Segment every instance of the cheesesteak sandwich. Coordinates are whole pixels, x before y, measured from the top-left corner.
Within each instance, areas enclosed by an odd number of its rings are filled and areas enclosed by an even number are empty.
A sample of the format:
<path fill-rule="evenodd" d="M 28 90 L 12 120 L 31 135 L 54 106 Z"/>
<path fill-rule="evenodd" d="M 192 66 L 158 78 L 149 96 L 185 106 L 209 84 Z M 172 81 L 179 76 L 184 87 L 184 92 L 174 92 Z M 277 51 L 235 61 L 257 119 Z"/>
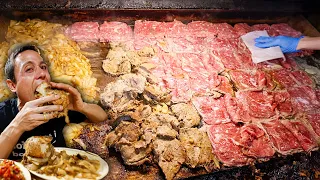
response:
<path fill-rule="evenodd" d="M 37 170 L 42 166 L 47 164 L 50 159 L 54 156 L 54 148 L 52 144 L 51 145 L 52 137 L 48 136 L 34 136 L 29 138 L 28 138 L 24 145 L 25 152 L 22 163 L 23 164 L 30 170 Z"/>
<path fill-rule="evenodd" d="M 56 100 L 49 103 L 43 105 L 62 105 L 63 107 L 63 112 L 57 112 L 59 111 L 53 112 L 49 112 L 54 114 L 54 118 L 58 118 L 64 116 L 65 116 L 65 119 L 66 123 L 69 123 L 68 110 L 67 108 L 69 104 L 69 93 L 63 90 L 53 89 L 51 87 L 48 83 L 44 82 L 38 86 L 35 92 L 35 96 L 37 99 L 41 97 L 53 95 L 59 95 L 60 97 L 60 98 Z"/>

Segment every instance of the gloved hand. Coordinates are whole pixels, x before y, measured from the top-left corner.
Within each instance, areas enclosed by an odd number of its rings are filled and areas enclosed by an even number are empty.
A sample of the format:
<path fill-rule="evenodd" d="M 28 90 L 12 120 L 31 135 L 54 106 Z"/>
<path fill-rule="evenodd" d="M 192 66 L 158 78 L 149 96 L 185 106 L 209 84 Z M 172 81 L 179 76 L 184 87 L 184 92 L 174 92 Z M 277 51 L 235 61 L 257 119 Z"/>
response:
<path fill-rule="evenodd" d="M 260 37 L 255 39 L 255 46 L 261 48 L 265 48 L 277 46 L 281 46 L 280 47 L 283 53 L 287 53 L 298 52 L 300 51 L 296 49 L 299 42 L 302 37 L 303 39 L 303 36 L 299 37 L 299 38 L 284 36 L 278 36 L 272 37 L 260 36 Z"/>

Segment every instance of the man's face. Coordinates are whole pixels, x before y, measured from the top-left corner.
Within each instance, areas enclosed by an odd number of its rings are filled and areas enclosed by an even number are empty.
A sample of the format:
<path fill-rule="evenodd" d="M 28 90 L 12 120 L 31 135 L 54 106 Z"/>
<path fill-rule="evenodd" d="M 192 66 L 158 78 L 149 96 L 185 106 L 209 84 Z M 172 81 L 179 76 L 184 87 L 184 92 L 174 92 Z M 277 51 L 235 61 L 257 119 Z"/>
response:
<path fill-rule="evenodd" d="M 14 73 L 16 81 L 16 82 L 11 85 L 12 87 L 9 86 L 12 91 L 16 93 L 21 102 L 21 103 L 25 104 L 27 102 L 35 99 L 34 93 L 37 87 L 43 82 L 50 82 L 50 75 L 46 64 L 38 53 L 32 50 L 26 50 L 16 56 L 15 63 Z"/>

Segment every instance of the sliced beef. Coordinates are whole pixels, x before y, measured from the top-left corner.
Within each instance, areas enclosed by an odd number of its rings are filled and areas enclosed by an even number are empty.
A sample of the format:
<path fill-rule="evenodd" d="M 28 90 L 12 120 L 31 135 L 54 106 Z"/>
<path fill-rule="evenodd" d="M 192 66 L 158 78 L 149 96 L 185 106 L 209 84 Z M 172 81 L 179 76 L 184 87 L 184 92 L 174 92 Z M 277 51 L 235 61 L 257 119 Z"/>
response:
<path fill-rule="evenodd" d="M 114 22 L 116 21 L 109 22 L 105 21 L 104 23 L 100 25 L 99 30 L 99 34 L 100 42 L 122 42 L 131 40 L 133 37 L 133 32 L 130 26 L 129 27 L 126 23 L 120 22 Z"/>
<path fill-rule="evenodd" d="M 311 113 L 315 112 L 319 112 L 320 104 L 320 103 L 317 98 L 315 91 L 309 86 L 302 86 L 300 87 L 296 87 L 288 89 L 289 94 L 290 94 L 293 105 L 293 107 L 297 109 L 301 112 L 311 112 Z"/>
<path fill-rule="evenodd" d="M 312 150 L 316 149 L 318 146 L 316 138 L 310 130 L 299 120 L 294 120 L 296 121 L 290 120 L 282 120 L 281 122 L 296 138 L 303 149 L 304 151 L 309 152 Z"/>
<path fill-rule="evenodd" d="M 274 121 L 264 122 L 263 121 L 262 125 L 270 139 L 273 145 L 273 146 L 278 153 L 285 155 L 290 154 L 301 151 L 302 150 L 298 140 L 291 131 L 290 131 L 278 120 L 272 120 Z"/>
<path fill-rule="evenodd" d="M 275 153 L 275 152 L 269 139 L 263 130 L 258 125 L 254 124 L 248 124 L 241 127 L 240 132 L 240 139 L 236 141 L 242 146 L 243 146 L 242 151 L 245 155 L 255 158 L 266 160 L 272 157 Z"/>
<path fill-rule="evenodd" d="M 73 24 L 66 29 L 66 34 L 74 40 L 77 41 L 90 41 L 97 42 L 99 39 L 99 24 L 96 22 L 77 22 Z"/>
<path fill-rule="evenodd" d="M 231 78 L 231 80 L 235 83 L 236 87 L 240 90 L 261 90 L 265 88 L 266 86 L 266 80 L 265 73 L 262 71 L 247 71 L 233 70 L 235 71 L 230 71 L 229 74 Z"/>
<path fill-rule="evenodd" d="M 273 24 L 271 25 L 271 29 L 276 32 L 277 32 L 278 36 L 279 35 L 294 37 L 298 37 L 302 36 L 302 33 L 292 28 L 292 27 L 285 23 L 280 23 L 278 24 Z"/>
<path fill-rule="evenodd" d="M 215 154 L 220 161 L 226 166 L 241 166 L 246 165 L 253 161 L 253 159 L 243 154 L 241 146 L 237 145 L 235 139 L 238 139 L 240 128 L 234 124 L 232 123 L 225 123 L 227 124 L 211 125 L 208 131 L 209 136 L 213 149 L 214 154 Z"/>
<path fill-rule="evenodd" d="M 214 125 L 212 124 L 217 124 L 230 122 L 229 114 L 228 114 L 226 105 L 225 100 L 226 99 L 228 95 L 224 97 L 216 98 L 212 96 L 194 97 L 192 100 L 192 102 L 202 117 L 203 121 L 207 124 Z"/>

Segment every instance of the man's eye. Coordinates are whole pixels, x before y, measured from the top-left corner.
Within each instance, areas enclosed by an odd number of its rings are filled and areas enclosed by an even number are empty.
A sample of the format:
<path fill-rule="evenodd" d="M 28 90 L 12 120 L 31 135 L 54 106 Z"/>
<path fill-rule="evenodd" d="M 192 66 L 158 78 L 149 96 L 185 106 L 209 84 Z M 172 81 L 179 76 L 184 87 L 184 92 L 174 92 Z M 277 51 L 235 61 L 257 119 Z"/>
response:
<path fill-rule="evenodd" d="M 41 69 L 46 70 L 47 68 L 47 66 L 43 65 L 45 66 L 41 66 Z"/>
<path fill-rule="evenodd" d="M 33 70 L 33 68 L 28 68 L 27 67 L 26 72 L 32 72 Z"/>

